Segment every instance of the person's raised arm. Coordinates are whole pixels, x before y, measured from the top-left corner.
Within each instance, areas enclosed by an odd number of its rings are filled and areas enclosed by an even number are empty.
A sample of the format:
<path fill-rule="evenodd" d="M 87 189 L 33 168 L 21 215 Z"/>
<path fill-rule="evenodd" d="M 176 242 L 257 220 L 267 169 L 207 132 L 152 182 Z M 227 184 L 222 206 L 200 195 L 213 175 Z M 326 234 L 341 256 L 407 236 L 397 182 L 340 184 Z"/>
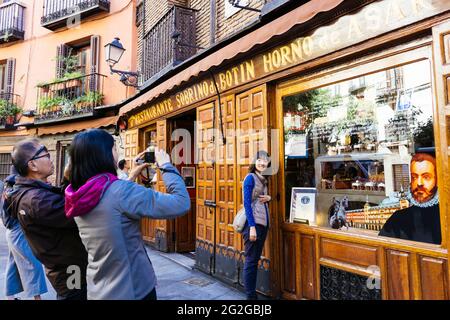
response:
<path fill-rule="evenodd" d="M 185 185 L 184 181 L 175 167 L 171 164 L 169 155 L 163 151 L 157 150 L 155 153 L 155 158 L 162 173 L 162 177 L 167 191 L 167 193 L 157 192 L 134 183 L 128 183 L 126 188 L 120 191 L 120 206 L 122 211 L 132 216 L 147 217 L 158 219 L 169 219 L 183 215 L 189 211 L 190 207 L 190 198 Z"/>

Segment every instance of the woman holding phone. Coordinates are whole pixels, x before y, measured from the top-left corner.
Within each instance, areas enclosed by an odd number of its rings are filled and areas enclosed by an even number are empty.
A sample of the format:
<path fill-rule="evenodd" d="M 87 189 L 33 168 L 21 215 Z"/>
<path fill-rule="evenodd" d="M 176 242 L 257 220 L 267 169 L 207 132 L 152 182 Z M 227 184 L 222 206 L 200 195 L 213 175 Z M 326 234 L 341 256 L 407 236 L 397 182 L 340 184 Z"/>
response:
<path fill-rule="evenodd" d="M 186 214 L 190 207 L 190 199 L 183 180 L 176 169 L 170 162 L 170 156 L 163 150 L 155 150 L 155 161 L 161 172 L 167 193 L 160 193 L 133 182 L 139 174 L 150 165 L 145 163 L 136 167 L 131 171 L 129 181 L 117 179 L 117 156 L 113 137 L 108 132 L 99 129 L 92 129 L 76 135 L 71 145 L 70 152 L 71 165 L 70 184 L 65 191 L 66 203 L 66 217 L 75 219 L 81 239 L 88 253 L 87 281 L 88 285 L 88 299 L 99 300 L 107 299 L 136 300 L 156 300 L 156 279 L 152 264 L 146 253 L 140 229 L 140 222 L 143 217 L 158 219 L 169 219 Z"/>

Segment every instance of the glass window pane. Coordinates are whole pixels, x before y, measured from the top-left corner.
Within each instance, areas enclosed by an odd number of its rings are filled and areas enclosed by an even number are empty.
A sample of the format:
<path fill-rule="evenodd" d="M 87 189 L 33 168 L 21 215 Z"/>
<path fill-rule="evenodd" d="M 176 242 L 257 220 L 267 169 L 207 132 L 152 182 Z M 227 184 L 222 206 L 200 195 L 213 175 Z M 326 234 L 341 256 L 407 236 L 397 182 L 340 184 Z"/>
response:
<path fill-rule="evenodd" d="M 316 222 L 319 226 L 349 227 L 348 231 L 376 233 L 383 229 L 383 235 L 433 243 L 441 242 L 435 159 L 432 108 L 431 70 L 429 61 L 425 60 L 359 77 L 283 98 L 285 157 L 286 218 L 290 217 L 292 187 L 312 187 L 317 189 Z"/>

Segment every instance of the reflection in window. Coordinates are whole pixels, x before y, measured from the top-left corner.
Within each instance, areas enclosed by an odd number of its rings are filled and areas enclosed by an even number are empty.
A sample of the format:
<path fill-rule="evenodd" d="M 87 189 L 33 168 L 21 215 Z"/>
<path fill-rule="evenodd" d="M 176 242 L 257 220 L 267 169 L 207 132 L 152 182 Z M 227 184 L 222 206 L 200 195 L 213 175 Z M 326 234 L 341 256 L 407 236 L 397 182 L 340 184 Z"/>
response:
<path fill-rule="evenodd" d="M 424 153 L 434 157 L 434 141 L 432 111 L 432 93 L 429 61 L 421 61 L 415 63 L 367 75 L 283 98 L 285 153 L 285 165 L 286 217 L 290 217 L 291 191 L 293 187 L 313 187 L 317 189 L 316 223 L 323 226 L 329 226 L 331 217 L 338 212 L 345 210 L 347 221 L 334 225 L 340 227 L 346 225 L 352 228 L 380 231 L 388 219 L 399 210 L 414 206 L 414 197 L 419 193 L 409 192 L 411 170 L 423 170 L 425 159 L 419 166 L 410 162 L 416 153 Z M 423 230 L 428 236 L 417 238 L 405 231 L 400 235 L 394 235 L 401 238 L 435 243 L 440 236 L 439 228 L 439 237 L 430 235 L 437 230 Z M 428 171 L 436 168 L 429 166 Z M 437 198 L 436 187 L 433 191 Z"/>

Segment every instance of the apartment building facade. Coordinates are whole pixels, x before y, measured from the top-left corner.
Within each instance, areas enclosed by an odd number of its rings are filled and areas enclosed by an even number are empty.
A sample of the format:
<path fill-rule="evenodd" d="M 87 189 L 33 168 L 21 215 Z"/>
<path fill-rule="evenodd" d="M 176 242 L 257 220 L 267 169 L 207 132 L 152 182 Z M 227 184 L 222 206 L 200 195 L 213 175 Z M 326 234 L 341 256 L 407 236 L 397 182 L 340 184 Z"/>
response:
<path fill-rule="evenodd" d="M 52 182 L 60 183 L 67 158 L 67 147 L 75 134 L 84 129 L 102 127 L 114 132 L 117 109 L 116 105 L 134 93 L 136 89 L 124 85 L 119 80 L 119 76 L 110 73 L 110 68 L 105 59 L 105 45 L 118 37 L 127 50 L 115 68 L 123 70 L 136 70 L 137 30 L 134 24 L 129 22 L 134 21 L 136 5 L 135 1 L 37 0 L 35 1 L 4 1 L 0 6 L 0 68 L 1 72 L 0 91 L 3 114 L 0 121 L 0 139 L 1 179 L 8 174 L 12 147 L 18 141 L 27 137 L 38 137 L 47 145 L 56 165 L 55 175 L 51 177 Z"/>

